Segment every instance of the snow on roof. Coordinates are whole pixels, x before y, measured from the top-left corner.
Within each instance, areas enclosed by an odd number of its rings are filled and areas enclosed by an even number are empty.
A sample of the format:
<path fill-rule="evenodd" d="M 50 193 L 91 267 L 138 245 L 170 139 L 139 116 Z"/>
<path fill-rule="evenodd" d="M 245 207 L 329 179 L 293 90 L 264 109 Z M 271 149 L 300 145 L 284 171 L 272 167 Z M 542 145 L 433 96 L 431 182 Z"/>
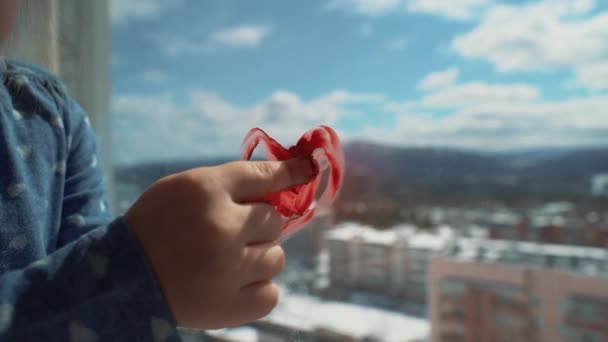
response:
<path fill-rule="evenodd" d="M 303 330 L 325 329 L 356 338 L 374 337 L 381 341 L 404 341 L 424 339 L 429 336 L 430 324 L 428 320 L 370 307 L 346 303 L 323 300 L 309 296 L 292 294 L 284 295 L 278 307 L 268 316 L 264 320 L 272 323 Z"/>
<path fill-rule="evenodd" d="M 574 207 L 574 204 L 569 202 L 556 202 L 552 203 L 549 203 L 544 206 L 541 210 L 549 214 L 558 214 L 571 211 Z"/>
<path fill-rule="evenodd" d="M 350 222 L 348 223 L 344 223 L 326 233 L 326 238 L 330 240 L 351 240 L 356 238 L 360 238 L 369 243 L 386 244 L 391 244 L 397 241 L 397 239 L 403 234 L 399 234 L 397 230 L 385 230 L 381 231 L 373 228 L 373 227 Z"/>
<path fill-rule="evenodd" d="M 536 242 L 524 242 L 504 240 L 496 240 L 469 238 L 462 238 L 455 241 L 451 248 L 450 257 L 465 260 L 469 260 L 476 259 L 481 261 L 494 262 L 500 262 L 504 259 L 500 257 L 508 253 L 511 257 L 517 256 L 522 263 L 529 261 L 528 259 L 536 257 L 543 258 L 547 257 L 568 258 L 577 258 L 582 261 L 605 263 L 608 261 L 608 250 L 599 248 L 563 245 L 535 243 Z M 509 257 L 510 263 L 516 260 Z M 458 249 L 454 249 L 453 246 L 458 246 Z"/>
<path fill-rule="evenodd" d="M 424 233 L 419 233 L 411 236 L 408 240 L 408 246 L 412 248 L 420 249 L 424 249 L 437 250 L 442 248 L 445 244 L 447 239 L 445 236 L 441 236 L 436 234 Z"/>
<path fill-rule="evenodd" d="M 520 219 L 519 216 L 513 213 L 504 211 L 499 211 L 501 212 L 495 212 L 491 214 L 490 213 L 489 219 L 491 222 L 499 224 L 509 224 L 509 225 L 517 223 Z"/>
<path fill-rule="evenodd" d="M 243 327 L 231 328 L 211 331 L 207 331 L 208 334 L 214 336 L 223 338 L 231 341 L 242 342 L 258 342 L 259 338 L 258 333 L 255 328 L 245 326 Z"/>
<path fill-rule="evenodd" d="M 438 233 L 416 232 L 417 227 L 410 225 L 404 224 L 396 226 L 392 229 L 379 231 L 370 226 L 367 226 L 356 223 L 344 223 L 335 228 L 325 233 L 326 239 L 331 240 L 337 240 L 350 241 L 356 239 L 360 239 L 365 242 L 371 244 L 393 245 L 399 242 L 406 242 L 409 247 L 414 248 L 435 250 L 440 248 L 445 245 L 446 241 L 450 239 L 454 236 L 453 232 L 448 226 L 442 226 Z"/>

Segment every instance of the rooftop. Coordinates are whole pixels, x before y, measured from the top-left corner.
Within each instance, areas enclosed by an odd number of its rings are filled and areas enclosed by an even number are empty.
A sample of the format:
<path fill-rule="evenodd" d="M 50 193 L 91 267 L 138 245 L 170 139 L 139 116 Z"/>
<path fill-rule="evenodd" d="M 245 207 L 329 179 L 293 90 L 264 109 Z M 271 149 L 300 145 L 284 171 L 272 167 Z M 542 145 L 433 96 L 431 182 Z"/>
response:
<path fill-rule="evenodd" d="M 322 300 L 311 296 L 291 294 L 284 294 L 279 304 L 275 310 L 261 321 L 294 330 L 294 334 L 308 331 L 325 330 L 351 337 L 356 339 L 371 338 L 375 341 L 415 341 L 426 340 L 430 331 L 430 322 L 425 319 L 369 307 L 346 303 Z M 262 342 L 256 329 L 252 327 L 235 328 L 219 330 L 208 332 L 214 336 L 237 342 Z"/>
<path fill-rule="evenodd" d="M 367 337 L 374 337 L 379 341 L 407 341 L 424 339 L 428 336 L 430 328 L 429 320 L 369 307 L 346 303 L 322 300 L 308 295 L 285 295 L 278 307 L 268 316 L 264 320 L 277 324 L 307 330 L 324 329 L 361 339 Z"/>
<path fill-rule="evenodd" d="M 584 273 L 591 275 L 601 275 L 608 276 L 608 249 L 550 244 L 504 240 L 495 240 L 472 238 L 461 238 L 452 242 L 444 251 L 444 255 L 457 260 L 512 264 L 539 267 Z"/>
<path fill-rule="evenodd" d="M 245 327 L 240 327 L 225 329 L 211 331 L 207 332 L 210 335 L 215 337 L 224 339 L 228 341 L 241 342 L 261 342 L 257 330 L 251 327 L 243 326 Z M 202 335 L 199 340 L 204 340 Z M 193 337 L 191 341 L 196 341 Z"/>
<path fill-rule="evenodd" d="M 436 233 L 424 232 L 419 232 L 416 226 L 404 224 L 396 226 L 391 229 L 381 231 L 369 226 L 362 225 L 357 223 L 344 223 L 335 228 L 325 233 L 326 240 L 337 240 L 350 241 L 358 239 L 366 243 L 386 245 L 404 244 L 411 248 L 427 249 L 436 250 L 442 248 L 454 235 L 452 230 L 447 226 L 440 226 Z"/>
<path fill-rule="evenodd" d="M 368 243 L 383 244 L 393 244 L 405 238 L 415 230 L 415 227 L 411 226 L 399 226 L 398 228 L 389 230 L 378 230 L 370 226 L 359 224 L 360 223 L 347 222 L 339 225 L 334 229 L 327 231 L 325 235 L 326 239 L 331 240 L 345 240 L 360 239 Z"/>

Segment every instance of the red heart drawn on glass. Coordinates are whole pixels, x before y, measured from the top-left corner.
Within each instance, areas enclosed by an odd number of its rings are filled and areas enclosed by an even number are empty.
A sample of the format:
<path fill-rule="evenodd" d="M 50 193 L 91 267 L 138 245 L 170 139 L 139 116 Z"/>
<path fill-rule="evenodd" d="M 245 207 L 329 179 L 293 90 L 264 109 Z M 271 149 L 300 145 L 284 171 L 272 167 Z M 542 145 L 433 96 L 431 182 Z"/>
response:
<path fill-rule="evenodd" d="M 243 142 L 244 160 L 250 160 L 254 151 L 261 142 L 267 146 L 267 159 L 272 160 L 286 160 L 294 158 L 308 158 L 316 165 L 317 172 L 313 179 L 308 183 L 275 193 L 268 194 L 261 200 L 273 206 L 286 220 L 280 240 L 285 241 L 311 220 L 317 210 L 329 208 L 335 199 L 342 185 L 344 172 L 344 156 L 338 136 L 332 128 L 325 126 L 321 126 L 310 130 L 301 137 L 296 145 L 286 148 L 259 128 L 254 128 L 248 133 Z M 327 184 L 316 202 L 315 200 L 324 174 L 328 167 L 330 169 L 327 180 Z"/>

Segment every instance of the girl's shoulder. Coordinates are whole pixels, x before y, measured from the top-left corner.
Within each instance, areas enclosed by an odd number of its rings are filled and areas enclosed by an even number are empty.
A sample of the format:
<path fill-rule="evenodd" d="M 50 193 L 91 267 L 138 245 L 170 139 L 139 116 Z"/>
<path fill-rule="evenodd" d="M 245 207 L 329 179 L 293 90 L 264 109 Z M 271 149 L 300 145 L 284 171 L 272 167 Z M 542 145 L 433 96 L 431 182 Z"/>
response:
<path fill-rule="evenodd" d="M 0 72 L 4 87 L 13 101 L 26 107 L 46 109 L 56 112 L 62 112 L 68 100 L 68 93 L 65 86 L 58 77 L 40 66 L 21 61 L 13 60 L 0 60 Z"/>
<path fill-rule="evenodd" d="M 48 91 L 65 91 L 65 87 L 58 77 L 42 67 L 37 65 L 17 60 L 7 59 L 5 60 L 0 60 L 0 71 L 6 83 L 17 83 L 18 85 L 22 85 L 32 83 L 48 88 L 53 88 Z"/>
<path fill-rule="evenodd" d="M 30 77 L 37 80 L 46 81 L 59 81 L 57 77 L 47 70 L 42 67 L 38 65 L 19 60 L 9 59 L 0 59 L 0 70 L 6 78 L 25 76 Z"/>

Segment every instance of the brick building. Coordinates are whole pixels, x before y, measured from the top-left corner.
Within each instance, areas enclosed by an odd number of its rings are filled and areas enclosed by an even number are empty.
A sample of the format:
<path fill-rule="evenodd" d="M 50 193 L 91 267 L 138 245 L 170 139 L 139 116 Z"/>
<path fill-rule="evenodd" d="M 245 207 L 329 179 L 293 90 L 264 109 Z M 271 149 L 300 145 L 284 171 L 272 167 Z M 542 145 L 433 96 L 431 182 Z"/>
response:
<path fill-rule="evenodd" d="M 476 239 L 460 239 L 443 255 L 431 259 L 429 276 L 430 292 L 430 307 L 432 326 L 432 341 L 608 341 L 608 251 L 603 249 L 539 244 L 535 243 Z"/>

